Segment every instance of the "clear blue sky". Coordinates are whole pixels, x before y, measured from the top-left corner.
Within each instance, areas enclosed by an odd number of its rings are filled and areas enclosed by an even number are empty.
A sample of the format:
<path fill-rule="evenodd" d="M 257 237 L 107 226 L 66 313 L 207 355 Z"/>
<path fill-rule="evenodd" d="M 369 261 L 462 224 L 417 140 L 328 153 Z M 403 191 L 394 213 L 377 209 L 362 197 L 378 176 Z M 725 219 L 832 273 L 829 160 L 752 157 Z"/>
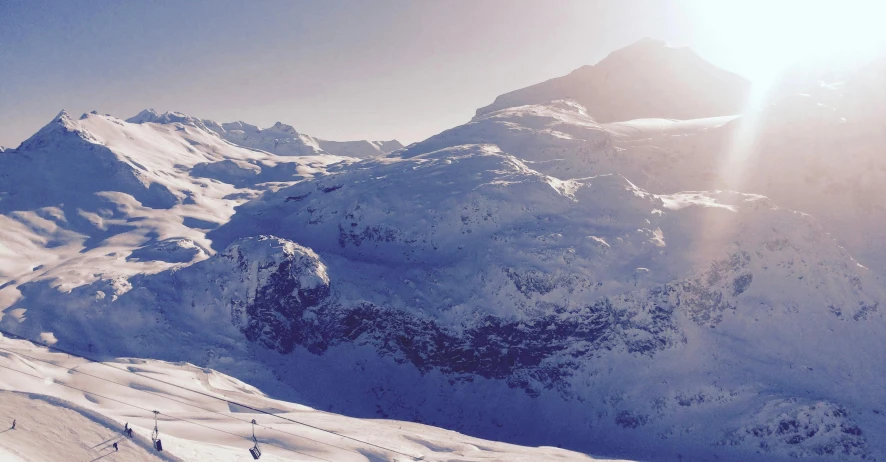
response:
<path fill-rule="evenodd" d="M 328 139 L 399 139 L 405 142 L 416 141 L 469 119 L 476 108 L 490 103 L 499 94 L 567 73 L 583 64 L 593 64 L 613 50 L 647 36 L 691 47 L 716 63 L 740 72 L 740 68 L 712 37 L 714 25 L 698 21 L 697 0 L 670 2 L 663 0 L 450 0 L 437 2 L 401 0 L 308 1 L 236 0 L 78 1 L 0 0 L 0 144 L 14 148 L 63 108 L 74 114 L 95 110 L 126 118 L 145 108 L 180 111 L 198 117 L 224 121 L 242 120 L 264 127 L 281 120 L 306 133 Z"/>

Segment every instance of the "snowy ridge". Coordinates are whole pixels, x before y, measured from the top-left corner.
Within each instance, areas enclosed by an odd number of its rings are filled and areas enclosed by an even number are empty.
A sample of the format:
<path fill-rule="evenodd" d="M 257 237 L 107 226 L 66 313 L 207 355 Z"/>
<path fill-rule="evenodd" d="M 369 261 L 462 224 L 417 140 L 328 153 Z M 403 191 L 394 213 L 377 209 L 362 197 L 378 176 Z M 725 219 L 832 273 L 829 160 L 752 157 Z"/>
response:
<path fill-rule="evenodd" d="M 178 123 L 191 126 L 209 131 L 210 130 L 202 120 L 194 118 L 182 113 L 176 112 L 166 112 L 161 114 L 152 109 L 145 109 L 138 114 L 126 120 L 126 122 L 136 124 L 152 123 L 167 124 Z"/>
<path fill-rule="evenodd" d="M 256 126 L 240 121 L 228 123 L 197 119 L 178 112 L 167 112 L 160 114 L 152 109 L 145 109 L 137 115 L 128 119 L 127 122 L 138 124 L 147 123 L 157 123 L 162 124 L 179 123 L 207 130 L 234 144 L 249 148 L 258 149 L 283 156 L 308 156 L 328 154 L 346 157 L 366 158 L 380 156 L 404 147 L 397 140 L 383 141 L 332 141 L 319 139 L 296 131 L 294 127 L 278 122 L 266 129 L 261 129 Z"/>
<path fill-rule="evenodd" d="M 389 141 L 329 141 L 316 138 L 309 135 L 297 132 L 292 126 L 277 122 L 271 127 L 264 129 L 242 122 L 225 123 L 221 124 L 211 121 L 203 121 L 208 128 L 223 138 L 237 145 L 263 150 L 280 155 L 307 155 L 330 154 L 349 157 L 363 158 L 380 156 L 401 148 L 401 144 L 395 140 Z"/>
<path fill-rule="evenodd" d="M 608 162 L 616 153 L 609 147 L 610 141 L 604 129 L 588 116 L 586 109 L 573 100 L 559 100 L 546 104 L 530 105 L 504 109 L 476 117 L 468 123 L 442 132 L 423 141 L 409 146 L 398 156 L 407 157 L 464 144 L 494 144 L 504 151 L 517 157 L 538 171 L 564 179 L 578 178 L 596 173 L 612 173 L 615 169 L 594 165 Z"/>
<path fill-rule="evenodd" d="M 382 141 L 332 141 L 317 139 L 318 144 L 324 151 L 338 155 L 361 158 L 377 157 L 403 148 L 403 146 L 398 140 Z"/>
<path fill-rule="evenodd" d="M 145 272 L 155 272 L 178 264 L 201 260 L 213 252 L 204 233 L 229 219 L 234 207 L 268 188 L 300 180 L 321 171 L 329 164 L 349 159 L 327 155 L 307 157 L 284 157 L 234 146 L 204 128 L 182 122 L 136 124 L 91 112 L 76 121 L 63 112 L 16 149 L 7 151 L 0 158 L 0 233 L 0 299 L 9 300 L 18 296 L 9 281 L 23 283 L 34 278 L 46 278 L 72 287 L 95 279 L 102 270 L 125 276 Z"/>

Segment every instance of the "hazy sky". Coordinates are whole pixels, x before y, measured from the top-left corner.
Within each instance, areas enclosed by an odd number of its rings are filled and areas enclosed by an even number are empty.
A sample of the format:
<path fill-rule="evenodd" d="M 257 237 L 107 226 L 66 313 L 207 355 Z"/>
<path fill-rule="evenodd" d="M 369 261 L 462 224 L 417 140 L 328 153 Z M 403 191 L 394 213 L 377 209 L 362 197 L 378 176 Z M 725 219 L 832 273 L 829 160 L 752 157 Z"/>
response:
<path fill-rule="evenodd" d="M 172 110 L 224 122 L 242 120 L 265 127 L 279 120 L 309 134 L 328 139 L 397 139 L 410 143 L 469 120 L 476 108 L 489 104 L 499 94 L 567 73 L 583 64 L 593 64 L 612 51 L 647 36 L 690 47 L 718 65 L 746 75 L 760 65 L 760 48 L 775 49 L 759 42 L 785 27 L 771 24 L 769 36 L 754 22 L 768 16 L 745 6 L 748 2 L 637 0 L 448 0 L 439 2 L 402 0 L 304 1 L 287 0 L 137 1 L 80 0 L 76 1 L 0 0 L 0 144 L 14 148 L 63 108 L 74 114 L 95 110 L 126 118 L 149 106 L 160 111 Z M 835 16 L 824 6 L 818 9 L 818 20 L 832 22 Z M 811 28 L 808 37 L 825 35 Z"/>

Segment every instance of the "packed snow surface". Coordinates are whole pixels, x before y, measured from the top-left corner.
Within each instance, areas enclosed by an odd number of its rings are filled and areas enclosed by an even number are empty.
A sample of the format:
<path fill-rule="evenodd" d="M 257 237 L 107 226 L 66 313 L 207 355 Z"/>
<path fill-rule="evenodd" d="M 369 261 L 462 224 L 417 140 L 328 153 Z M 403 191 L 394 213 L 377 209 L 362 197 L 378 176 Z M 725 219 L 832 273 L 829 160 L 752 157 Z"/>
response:
<path fill-rule="evenodd" d="M 264 460 L 341 461 L 440 461 L 456 459 L 466 461 L 505 460 L 525 461 L 548 460 L 577 461 L 601 460 L 557 448 L 531 448 L 477 439 L 455 432 L 413 423 L 388 420 L 364 420 L 345 417 L 270 398 L 257 389 L 224 374 L 190 364 L 123 358 L 97 364 L 25 342 L 0 336 L 0 443 L 0 458 L 5 461 L 93 460 L 122 461 L 234 461 L 253 460 L 247 451 L 253 445 L 251 420 L 258 421 L 255 430 Z M 152 410 L 160 410 L 158 426 L 163 452 L 153 450 L 151 436 L 154 425 Z M 275 415 L 262 414 L 229 402 L 269 411 Z M 133 428 L 133 439 L 123 434 L 124 424 Z M 280 419 L 276 414 L 300 423 Z M 116 441 L 119 451 L 112 449 Z"/>

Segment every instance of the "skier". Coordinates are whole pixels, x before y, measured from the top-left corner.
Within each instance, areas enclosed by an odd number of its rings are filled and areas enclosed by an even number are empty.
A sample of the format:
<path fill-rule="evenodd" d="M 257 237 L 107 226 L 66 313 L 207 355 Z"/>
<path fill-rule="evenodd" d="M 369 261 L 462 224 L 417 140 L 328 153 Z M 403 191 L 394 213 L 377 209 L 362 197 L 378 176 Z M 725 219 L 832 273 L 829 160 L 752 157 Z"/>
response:
<path fill-rule="evenodd" d="M 118 451 L 118 443 L 116 442 L 113 443 L 113 449 L 114 447 L 115 451 Z"/>
<path fill-rule="evenodd" d="M 133 437 L 132 434 L 132 430 L 133 429 L 129 428 L 128 427 L 127 432 L 128 437 L 132 438 Z"/>
<path fill-rule="evenodd" d="M 16 426 L 16 420 L 14 419 L 12 423 L 11 429 L 13 429 L 14 430 Z"/>

